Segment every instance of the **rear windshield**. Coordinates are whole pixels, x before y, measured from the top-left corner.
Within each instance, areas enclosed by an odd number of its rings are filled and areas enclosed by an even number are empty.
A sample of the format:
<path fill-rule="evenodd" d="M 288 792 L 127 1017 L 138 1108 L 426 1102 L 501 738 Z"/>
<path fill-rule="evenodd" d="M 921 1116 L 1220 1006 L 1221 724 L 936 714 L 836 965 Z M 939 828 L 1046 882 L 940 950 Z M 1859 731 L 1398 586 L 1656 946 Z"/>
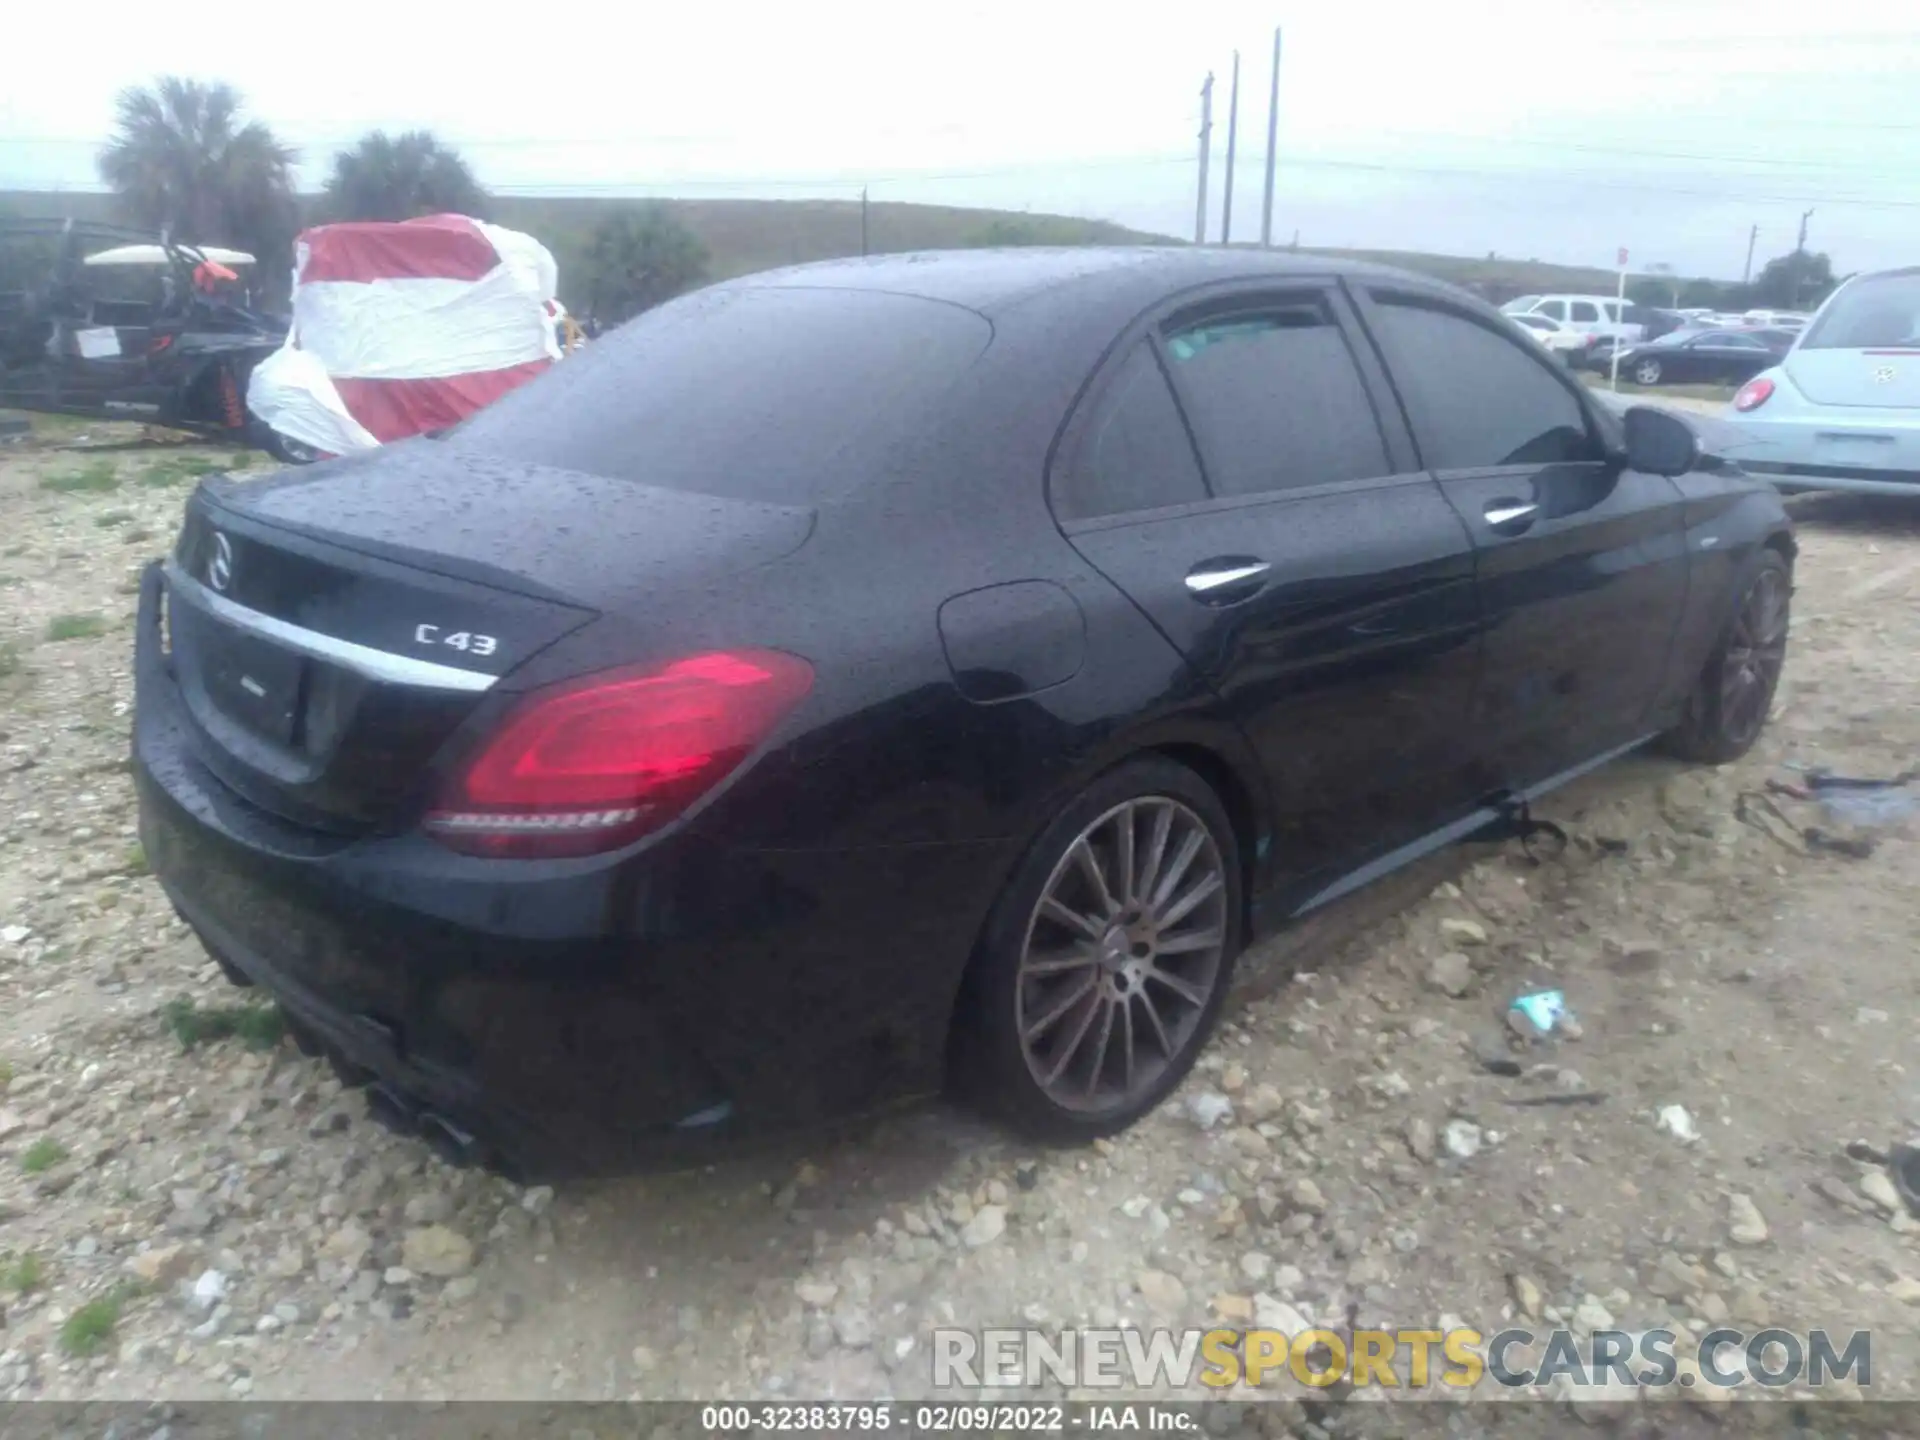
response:
<path fill-rule="evenodd" d="M 984 350 L 993 333 L 984 316 L 952 305 L 904 295 L 861 290 L 749 287 L 698 293 L 636 318 L 470 418 L 446 437 L 456 445 L 545 465 L 642 482 L 648 485 L 779 504 L 815 505 L 849 491 L 869 474 L 875 451 L 927 420 L 939 399 Z"/>
<path fill-rule="evenodd" d="M 1800 341 L 1800 349 L 1850 349 L 1920 347 L 1920 270 L 1861 279 L 1844 287 Z"/>

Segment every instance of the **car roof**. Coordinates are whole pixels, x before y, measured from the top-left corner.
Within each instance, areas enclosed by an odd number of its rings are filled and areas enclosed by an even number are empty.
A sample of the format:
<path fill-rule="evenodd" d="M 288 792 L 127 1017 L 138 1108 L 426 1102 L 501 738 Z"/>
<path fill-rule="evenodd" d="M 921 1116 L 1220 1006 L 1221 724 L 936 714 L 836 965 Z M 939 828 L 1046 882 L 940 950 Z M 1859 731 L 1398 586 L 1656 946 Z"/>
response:
<path fill-rule="evenodd" d="M 1083 297 L 1088 290 L 1105 290 L 1117 297 L 1151 290 L 1166 294 L 1213 282 L 1240 279 L 1364 276 L 1439 287 L 1428 278 L 1363 261 L 1288 251 L 1171 245 L 1163 246 L 1031 247 L 914 252 L 833 260 L 758 273 L 727 283 L 748 286 L 843 288 L 894 292 L 959 305 L 990 315 L 1034 298 L 1071 290 Z"/>

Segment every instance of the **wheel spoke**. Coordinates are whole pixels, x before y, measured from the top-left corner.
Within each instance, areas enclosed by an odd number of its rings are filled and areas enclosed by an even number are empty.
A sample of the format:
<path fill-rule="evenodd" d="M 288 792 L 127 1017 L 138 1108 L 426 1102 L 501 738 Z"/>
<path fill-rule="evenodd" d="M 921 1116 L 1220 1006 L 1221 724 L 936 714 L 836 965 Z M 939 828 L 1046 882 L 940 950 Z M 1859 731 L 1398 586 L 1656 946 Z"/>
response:
<path fill-rule="evenodd" d="M 1075 946 L 1064 950 L 1029 956 L 1022 964 L 1021 971 L 1024 976 L 1033 977 L 1061 974 L 1089 967 L 1098 963 L 1098 956 L 1087 948 Z"/>
<path fill-rule="evenodd" d="M 1176 924 L 1205 900 L 1222 888 L 1222 878 L 1218 873 L 1208 872 L 1196 881 L 1184 894 L 1172 901 L 1164 911 L 1156 914 L 1156 922 L 1164 927 Z"/>
<path fill-rule="evenodd" d="M 1159 805 L 1155 811 L 1145 860 L 1139 873 L 1136 896 L 1150 895 L 1170 837 L 1173 813 L 1169 807 Z"/>
<path fill-rule="evenodd" d="M 1130 999 L 1121 999 L 1115 1006 L 1119 1014 L 1122 1027 L 1122 1056 L 1123 1066 L 1122 1081 L 1123 1093 L 1131 1093 L 1134 1084 L 1136 1039 L 1133 1018 L 1133 1007 Z"/>
<path fill-rule="evenodd" d="M 1224 939 L 1224 932 L 1218 926 L 1185 932 L 1175 935 L 1163 935 L 1155 943 L 1156 953 L 1161 956 L 1187 953 L 1209 949 L 1220 945 Z"/>
<path fill-rule="evenodd" d="M 1146 1011 L 1149 1027 L 1164 1058 L 1171 1060 L 1175 1052 L 1175 1047 L 1151 998 L 1143 990 L 1136 993 L 1133 999 L 1137 1000 Z"/>
<path fill-rule="evenodd" d="M 1082 1000 L 1086 998 L 1098 985 L 1098 977 L 1090 977 L 1077 987 L 1063 1000 L 1058 1002 L 1030 1026 L 1025 1033 L 1025 1039 L 1030 1045 L 1044 1036 Z"/>
<path fill-rule="evenodd" d="M 1197 1008 L 1206 1005 L 1207 995 L 1187 981 L 1163 969 L 1156 967 L 1146 972 L 1146 980 L 1160 983 Z"/>
<path fill-rule="evenodd" d="M 1079 1052 L 1095 1018 L 1103 1008 L 1100 996 L 1092 992 L 1089 996 L 1090 1003 L 1085 1005 L 1080 1019 L 1063 1045 L 1045 1083 L 1050 1085 L 1058 1081 Z"/>
<path fill-rule="evenodd" d="M 1086 879 L 1097 901 L 1103 918 L 1111 917 L 1118 909 L 1088 838 L 1083 835 L 1075 843 L 1071 852 L 1077 867 Z"/>
<path fill-rule="evenodd" d="M 1102 995 L 1099 1001 L 1099 1027 L 1094 1044 L 1093 1057 L 1085 1088 L 1086 1096 L 1093 1096 L 1105 1069 L 1114 1025 L 1115 1000 L 1110 995 Z"/>
<path fill-rule="evenodd" d="M 1205 832 L 1195 829 L 1186 836 L 1162 875 L 1148 903 L 1149 910 L 1158 913 L 1165 906 L 1206 840 Z"/>
<path fill-rule="evenodd" d="M 1135 805 L 1129 804 L 1123 808 L 1115 819 L 1116 833 L 1115 857 L 1120 893 L 1118 898 L 1123 906 L 1132 903 L 1136 893 L 1135 866 Z"/>
<path fill-rule="evenodd" d="M 1076 931 L 1088 939 L 1098 942 L 1104 933 L 1102 927 L 1092 918 L 1071 909 L 1050 894 L 1039 907 L 1041 915 L 1063 926 Z"/>

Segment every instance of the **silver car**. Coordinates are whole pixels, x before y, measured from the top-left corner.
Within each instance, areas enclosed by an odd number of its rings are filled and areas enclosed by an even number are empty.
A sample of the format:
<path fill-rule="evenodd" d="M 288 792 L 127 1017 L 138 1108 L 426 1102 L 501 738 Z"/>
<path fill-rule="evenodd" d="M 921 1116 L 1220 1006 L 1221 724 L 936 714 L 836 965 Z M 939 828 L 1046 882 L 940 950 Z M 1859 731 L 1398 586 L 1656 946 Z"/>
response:
<path fill-rule="evenodd" d="M 1781 363 L 1750 380 L 1736 394 L 1724 418 L 1742 437 L 1736 454 L 1744 469 L 1771 478 L 1779 489 L 1823 489 L 1920 494 L 1920 266 L 1857 276 L 1843 284 L 1818 311 Z"/>

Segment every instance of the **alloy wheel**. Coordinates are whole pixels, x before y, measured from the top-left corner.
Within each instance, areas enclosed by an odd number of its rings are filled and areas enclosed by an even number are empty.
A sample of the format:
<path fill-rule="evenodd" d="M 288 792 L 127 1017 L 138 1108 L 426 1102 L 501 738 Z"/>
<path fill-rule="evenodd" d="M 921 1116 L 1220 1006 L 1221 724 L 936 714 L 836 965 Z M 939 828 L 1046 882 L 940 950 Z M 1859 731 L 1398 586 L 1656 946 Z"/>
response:
<path fill-rule="evenodd" d="M 1034 1081 L 1061 1108 L 1086 1113 L 1117 1109 L 1155 1085 L 1194 1040 L 1220 979 L 1229 930 L 1227 875 L 1219 844 L 1197 813 L 1168 796 L 1143 796 L 1115 806 L 1082 830 L 1053 869 L 1027 926 L 1016 982 L 1016 1022 L 1022 1050 Z"/>
<path fill-rule="evenodd" d="M 1778 569 L 1763 569 L 1745 594 L 1737 614 L 1722 667 L 1720 705 L 1722 727 L 1731 741 L 1742 744 L 1756 734 L 1765 720 L 1783 666 L 1789 620 L 1789 595 L 1787 579 Z"/>

